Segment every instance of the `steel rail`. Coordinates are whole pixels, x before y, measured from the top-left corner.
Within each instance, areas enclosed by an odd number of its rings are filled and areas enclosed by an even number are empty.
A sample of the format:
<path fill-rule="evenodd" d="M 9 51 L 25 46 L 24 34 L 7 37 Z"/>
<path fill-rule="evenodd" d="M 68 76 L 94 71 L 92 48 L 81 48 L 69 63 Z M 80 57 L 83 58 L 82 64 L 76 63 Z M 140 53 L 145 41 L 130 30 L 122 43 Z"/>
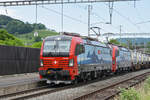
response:
<path fill-rule="evenodd" d="M 47 89 L 49 86 L 42 86 L 40 87 L 39 87 L 31 89 L 26 90 L 13 93 L 8 94 L 0 95 L 0 99 L 4 99 L 3 98 L 5 99 L 6 98 L 15 96 L 20 95 L 26 93 L 30 93 L 36 91 Z"/>

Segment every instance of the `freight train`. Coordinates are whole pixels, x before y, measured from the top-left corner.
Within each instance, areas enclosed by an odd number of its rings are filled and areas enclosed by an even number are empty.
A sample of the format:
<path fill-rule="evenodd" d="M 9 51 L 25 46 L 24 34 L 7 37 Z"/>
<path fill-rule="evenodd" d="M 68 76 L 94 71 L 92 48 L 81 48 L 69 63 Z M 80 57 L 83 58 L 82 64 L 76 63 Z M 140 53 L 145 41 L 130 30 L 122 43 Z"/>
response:
<path fill-rule="evenodd" d="M 79 81 L 86 81 L 102 77 L 100 76 L 112 74 L 121 73 L 125 71 L 129 71 L 138 70 L 143 68 L 147 68 L 150 64 L 150 55 L 145 53 L 143 53 L 140 51 L 135 51 L 124 47 L 118 46 L 111 44 L 103 43 L 95 39 L 83 36 L 78 35 L 80 34 L 70 33 L 65 33 L 64 31 L 64 35 L 50 36 L 44 39 L 43 42 L 41 49 L 40 56 L 40 63 L 39 74 L 41 79 L 46 79 L 48 83 L 52 83 L 56 84 L 63 83 L 76 83 Z"/>

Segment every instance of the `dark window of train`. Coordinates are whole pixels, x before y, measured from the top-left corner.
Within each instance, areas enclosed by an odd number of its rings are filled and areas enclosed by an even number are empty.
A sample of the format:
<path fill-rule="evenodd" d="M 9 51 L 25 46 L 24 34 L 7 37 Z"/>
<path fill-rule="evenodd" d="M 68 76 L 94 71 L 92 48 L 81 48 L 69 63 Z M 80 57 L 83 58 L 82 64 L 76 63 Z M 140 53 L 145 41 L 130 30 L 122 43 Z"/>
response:
<path fill-rule="evenodd" d="M 85 49 L 83 45 L 76 44 L 78 45 L 76 45 L 75 54 L 76 56 L 85 52 Z"/>
<path fill-rule="evenodd" d="M 110 55 L 112 56 L 112 48 L 110 51 Z"/>
<path fill-rule="evenodd" d="M 79 51 L 79 45 L 77 43 L 75 51 L 75 55 L 77 56 Z"/>
<path fill-rule="evenodd" d="M 80 45 L 81 51 L 81 53 L 84 53 L 85 52 L 85 48 L 84 45 Z"/>

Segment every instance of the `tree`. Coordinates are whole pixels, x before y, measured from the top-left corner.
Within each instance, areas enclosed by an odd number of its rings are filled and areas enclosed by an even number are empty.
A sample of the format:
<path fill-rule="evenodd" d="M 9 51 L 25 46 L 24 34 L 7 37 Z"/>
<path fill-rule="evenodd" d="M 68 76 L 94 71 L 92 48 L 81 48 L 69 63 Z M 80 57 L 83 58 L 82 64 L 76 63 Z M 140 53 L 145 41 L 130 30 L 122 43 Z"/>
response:
<path fill-rule="evenodd" d="M 148 53 L 150 53 L 150 42 L 148 42 L 146 46 L 147 46 L 148 49 L 147 50 Z"/>
<path fill-rule="evenodd" d="M 109 43 L 122 46 L 124 47 L 128 47 L 125 43 L 121 43 L 119 42 L 115 39 L 111 39 L 109 42 Z"/>
<path fill-rule="evenodd" d="M 46 26 L 43 24 L 39 23 L 37 24 L 35 23 L 32 25 L 35 30 L 38 29 L 36 30 L 46 29 Z"/>
<path fill-rule="evenodd" d="M 128 46 L 130 49 L 133 49 L 133 45 L 131 41 L 129 40 L 127 40 Z"/>
<path fill-rule="evenodd" d="M 150 50 L 150 42 L 147 43 L 147 48 L 149 48 Z"/>
<path fill-rule="evenodd" d="M 41 41 L 41 38 L 42 37 L 38 36 L 34 38 L 36 39 L 33 41 L 37 42 Z"/>
<path fill-rule="evenodd" d="M 121 43 L 116 40 L 117 39 L 112 39 L 108 42 L 110 43 L 118 45 Z"/>

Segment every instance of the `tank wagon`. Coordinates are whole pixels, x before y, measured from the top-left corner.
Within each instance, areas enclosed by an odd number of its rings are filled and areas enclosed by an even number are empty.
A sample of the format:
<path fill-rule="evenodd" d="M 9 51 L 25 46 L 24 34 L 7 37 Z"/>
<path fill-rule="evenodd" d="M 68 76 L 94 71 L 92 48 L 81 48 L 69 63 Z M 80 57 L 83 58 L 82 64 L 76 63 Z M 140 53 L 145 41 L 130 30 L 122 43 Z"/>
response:
<path fill-rule="evenodd" d="M 46 79 L 48 84 L 49 83 L 53 83 L 57 84 L 62 83 L 76 83 L 79 81 L 85 81 L 93 79 L 98 78 L 104 75 L 108 75 L 114 73 L 119 73 L 123 71 L 129 71 L 142 68 L 141 67 L 141 66 L 148 66 L 148 65 L 150 61 L 150 56 L 146 54 L 143 54 L 143 57 L 147 57 L 148 58 L 143 58 L 143 62 L 141 52 L 133 51 L 132 51 L 127 48 L 122 47 L 111 44 L 106 44 L 101 42 L 96 39 L 91 38 L 82 36 L 78 35 L 80 34 L 68 33 L 64 33 L 63 35 L 51 36 L 47 37 L 43 42 L 41 49 L 40 58 L 40 63 L 39 74 L 41 79 Z M 147 61 L 147 65 L 146 64 Z"/>

